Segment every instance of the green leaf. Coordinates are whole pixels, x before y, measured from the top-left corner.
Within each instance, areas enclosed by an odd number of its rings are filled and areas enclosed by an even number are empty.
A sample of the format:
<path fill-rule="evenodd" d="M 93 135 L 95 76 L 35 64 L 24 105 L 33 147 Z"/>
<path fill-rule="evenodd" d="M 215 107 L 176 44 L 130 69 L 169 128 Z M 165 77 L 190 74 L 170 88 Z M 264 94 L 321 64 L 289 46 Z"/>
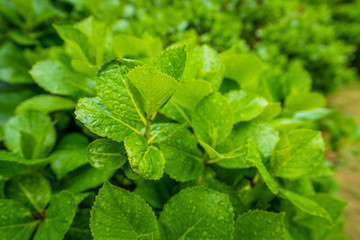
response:
<path fill-rule="evenodd" d="M 147 202 L 153 207 L 155 208 L 162 209 L 164 205 L 168 200 L 171 196 L 173 194 L 175 185 L 175 181 L 171 179 L 166 175 L 164 175 L 164 177 L 157 181 L 149 181 L 141 178 L 136 180 L 136 187 L 134 191 L 134 192 Z"/>
<path fill-rule="evenodd" d="M 88 209 L 80 209 L 82 210 L 78 210 L 76 214 L 72 224 L 69 229 L 64 238 L 64 240 L 87 240 L 92 239 L 92 238 L 89 225 L 90 214 L 90 210 Z"/>
<path fill-rule="evenodd" d="M 103 168 L 109 170 L 115 170 L 123 166 L 127 160 L 126 153 L 125 149 L 123 144 L 112 141 L 108 139 L 97 139 L 89 144 L 87 150 L 87 154 L 88 160 L 91 165 L 96 168 Z"/>
<path fill-rule="evenodd" d="M 163 176 L 165 165 L 165 161 L 164 154 L 157 148 L 148 144 L 147 140 L 143 136 L 134 133 L 125 139 L 125 146 L 127 154 L 128 154 L 129 162 L 133 171 L 137 174 L 147 179 L 155 180 L 159 179 Z"/>
<path fill-rule="evenodd" d="M 285 110 L 290 113 L 290 114 L 295 112 L 313 110 L 319 108 L 323 108 L 326 106 L 327 100 L 325 96 L 319 93 L 314 92 L 310 92 L 310 93 L 295 94 L 287 97 L 284 104 L 285 106 Z"/>
<path fill-rule="evenodd" d="M 10 83 L 19 84 L 29 84 L 34 83 L 28 73 L 29 64 L 26 61 L 20 48 L 10 41 L 3 44 L 0 48 L 0 80 Z"/>
<path fill-rule="evenodd" d="M 67 110 L 71 110 L 75 108 L 75 103 L 73 100 L 66 98 L 58 96 L 52 95 L 48 95 L 42 94 L 44 95 L 38 95 L 23 102 L 16 107 L 15 112 L 17 114 L 30 110 L 34 110 L 42 112 L 46 114 L 58 111 Z"/>
<path fill-rule="evenodd" d="M 192 126 L 197 137 L 201 140 L 205 142 L 213 147 L 215 147 L 224 141 L 229 135 L 233 127 L 233 114 L 229 103 L 225 97 L 220 94 L 221 93 L 216 92 L 208 96 L 201 101 L 197 106 L 194 111 L 192 115 Z"/>
<path fill-rule="evenodd" d="M 175 92 L 170 101 L 176 104 L 189 110 L 193 111 L 199 102 L 205 97 L 209 95 L 212 91 L 212 87 L 210 83 L 206 81 L 202 80 L 193 80 L 191 81 L 182 81 Z"/>
<path fill-rule="evenodd" d="M 94 168 L 89 165 L 85 165 L 71 172 L 64 177 L 63 181 L 62 188 L 70 191 L 74 193 L 79 193 L 91 189 L 95 188 L 101 185 L 105 181 L 109 179 L 114 175 L 114 171 L 109 171 L 105 169 L 98 169 Z"/>
<path fill-rule="evenodd" d="M 243 214 L 237 219 L 235 224 L 234 239 L 245 239 L 258 240 L 269 239 L 286 240 L 286 230 L 284 220 L 285 213 L 275 213 L 258 210 L 253 210 Z"/>
<path fill-rule="evenodd" d="M 266 123 L 262 123 L 254 121 L 247 123 L 240 123 L 235 126 L 230 136 L 220 145 L 215 149 L 220 152 L 225 153 L 232 152 L 247 143 L 248 139 L 252 139 L 260 149 L 263 154 L 266 158 L 270 156 L 279 138 L 278 133 L 273 127 Z"/>
<path fill-rule="evenodd" d="M 178 194 L 171 198 L 168 203 L 164 206 L 163 210 L 160 215 L 159 222 L 162 232 L 162 237 L 169 240 L 176 239 L 201 239 L 205 238 L 210 239 L 232 239 L 233 227 L 233 217 L 234 219 L 233 209 L 227 195 L 215 191 L 204 187 L 194 187 L 183 190 Z"/>
<path fill-rule="evenodd" d="M 1 211 L 0 220 L 0 238 L 4 240 L 26 240 L 30 239 L 37 226 L 39 222 L 33 218 L 30 212 L 23 206 L 16 201 L 11 199 L 0 199 L 0 213 Z"/>
<path fill-rule="evenodd" d="M 224 75 L 224 67 L 222 61 L 219 56 L 217 52 L 213 49 L 206 45 L 202 45 L 204 46 L 199 46 L 189 52 L 188 59 L 185 70 L 183 78 L 186 80 L 191 80 L 202 79 L 207 81 L 211 83 L 214 90 L 218 90 L 221 85 Z"/>
<path fill-rule="evenodd" d="M 96 89 L 102 103 L 113 113 L 123 119 L 126 119 L 134 121 L 142 121 L 145 125 L 146 121 L 137 104 L 134 97 L 132 92 L 130 92 L 129 81 L 127 77 L 127 73 L 131 70 L 137 66 L 141 66 L 143 64 L 137 61 L 124 59 L 117 59 L 108 62 L 104 64 L 98 74 L 96 81 Z"/>
<path fill-rule="evenodd" d="M 290 191 L 284 189 L 280 189 L 280 193 L 284 195 L 285 199 L 286 198 L 299 209 L 311 215 L 320 217 L 326 220 L 330 223 L 333 223 L 333 220 L 327 211 L 320 205 L 314 201 L 313 201 L 308 198 L 302 196 Z"/>
<path fill-rule="evenodd" d="M 77 208 L 76 203 L 74 196 L 70 193 L 66 191 L 61 191 L 61 192 L 51 197 L 50 204 L 45 214 L 45 220 L 40 224 L 38 229 L 35 234 L 33 240 L 42 240 L 44 239 L 53 240 L 63 239 L 71 224 L 75 216 L 76 208 Z"/>
<path fill-rule="evenodd" d="M 0 125 L 0 142 L 2 142 L 4 138 L 4 130 L 3 126 Z"/>
<path fill-rule="evenodd" d="M 35 169 L 43 167 L 50 161 L 50 158 L 38 159 L 27 159 L 22 157 L 18 155 L 4 150 L 0 150 L 0 176 L 4 177 L 5 178 L 10 178 L 15 176 L 19 174 L 29 173 Z"/>
<path fill-rule="evenodd" d="M 286 178 L 297 178 L 308 173 L 323 161 L 323 157 L 325 146 L 320 132 L 312 130 L 304 129 L 296 129 L 282 136 L 276 147 L 272 160 L 273 168 L 276 176 Z"/>
<path fill-rule="evenodd" d="M 188 130 L 186 125 L 170 124 L 160 124 L 158 125 L 153 125 L 152 128 L 156 137 L 154 142 L 159 143 L 159 147 L 164 156 L 166 160 L 165 165 L 165 172 L 172 178 L 176 180 L 181 182 L 195 179 L 196 178 L 201 175 L 201 174 L 204 169 L 204 165 L 201 159 L 201 151 L 197 147 L 196 139 L 194 137 L 192 133 Z"/>
<path fill-rule="evenodd" d="M 84 123 L 85 126 L 91 131 L 99 136 L 111 138 L 115 141 L 122 142 L 125 138 L 127 136 L 134 132 L 141 134 L 140 130 L 142 126 L 141 122 L 120 117 L 114 114 L 107 109 L 102 103 L 98 97 L 93 98 L 83 98 L 78 101 L 75 113 L 77 119 Z"/>
<path fill-rule="evenodd" d="M 39 112 L 33 111 L 29 111 L 15 116 L 10 119 L 5 126 L 5 139 L 4 139 L 6 147 L 14 153 L 18 154 L 23 157 L 30 158 L 42 158 L 47 156 L 52 149 L 55 143 L 56 139 L 56 134 L 54 126 L 54 123 L 52 123 L 50 117 Z"/>
<path fill-rule="evenodd" d="M 276 195 L 279 191 L 279 187 L 277 183 L 272 177 L 263 163 L 260 151 L 256 145 L 253 141 L 254 140 L 249 139 L 248 142 L 248 153 L 246 157 L 246 159 L 254 164 L 257 168 L 260 174 L 268 187 L 272 193 Z"/>
<path fill-rule="evenodd" d="M 256 55 L 252 54 L 241 54 L 230 53 L 226 54 L 222 54 L 221 57 L 225 67 L 225 77 L 230 78 L 236 81 L 240 86 L 247 85 L 253 81 L 257 79 L 262 71 L 262 62 Z"/>
<path fill-rule="evenodd" d="M 233 111 L 234 117 L 234 123 L 237 123 L 241 121 L 247 121 L 251 120 L 260 115 L 268 104 L 268 102 L 263 98 L 254 94 L 241 90 L 235 90 L 226 94 L 226 96 L 230 104 Z"/>
<path fill-rule="evenodd" d="M 58 26 L 60 25 L 54 25 L 55 30 L 56 30 L 60 37 L 64 40 L 71 50 L 72 51 L 72 55 L 77 57 L 79 59 L 84 60 L 88 60 L 89 58 L 89 51 L 90 45 L 89 40 L 85 33 L 84 33 L 79 29 L 74 26 L 68 25 Z"/>
<path fill-rule="evenodd" d="M 154 65 L 157 70 L 170 76 L 177 80 L 180 83 L 184 72 L 187 58 L 187 51 L 186 46 L 182 46 L 180 47 L 175 47 L 169 48 L 162 52 L 163 53 L 154 60 Z"/>
<path fill-rule="evenodd" d="M 125 190 L 114 186 L 107 182 L 104 185 L 100 190 L 93 207 L 91 211 L 90 227 L 94 238 L 98 240 L 107 239 L 135 239 L 159 239 L 159 231 L 156 217 L 150 206 L 138 196 Z"/>
<path fill-rule="evenodd" d="M 43 60 L 38 62 L 34 65 L 30 71 L 31 76 L 38 85 L 50 93 L 62 95 L 78 97 L 91 96 L 95 95 L 94 86 L 94 82 L 84 77 L 74 73 L 67 67 L 59 61 L 55 60 Z"/>
<path fill-rule="evenodd" d="M 51 164 L 51 168 L 59 179 L 63 178 L 66 174 L 83 165 L 87 163 L 87 145 L 89 144 L 89 140 L 81 134 L 77 133 L 71 133 L 63 137 L 59 143 L 55 151 L 51 154 L 52 160 Z"/>
<path fill-rule="evenodd" d="M 284 95 L 287 96 L 297 94 L 301 94 L 309 92 L 311 89 L 312 84 L 312 80 L 310 75 L 303 67 L 300 62 L 295 61 L 290 64 L 290 66 L 288 72 L 284 75 L 282 80 L 283 82 L 283 87 Z"/>
<path fill-rule="evenodd" d="M 149 119 L 153 114 L 157 112 L 159 108 L 165 104 L 173 94 L 178 86 L 178 82 L 172 77 L 168 75 L 164 74 L 160 72 L 154 68 L 149 66 L 142 67 L 137 67 L 135 68 L 127 74 L 130 82 L 130 88 L 133 93 L 135 98 L 139 104 L 140 108 L 145 112 Z"/>
<path fill-rule="evenodd" d="M 10 198 L 18 201 L 31 210 L 40 213 L 44 210 L 48 203 L 50 199 L 51 195 L 51 187 L 49 181 L 39 173 L 30 173 L 32 174 L 22 175 L 18 176 L 12 179 L 7 183 L 6 190 L 6 195 Z"/>

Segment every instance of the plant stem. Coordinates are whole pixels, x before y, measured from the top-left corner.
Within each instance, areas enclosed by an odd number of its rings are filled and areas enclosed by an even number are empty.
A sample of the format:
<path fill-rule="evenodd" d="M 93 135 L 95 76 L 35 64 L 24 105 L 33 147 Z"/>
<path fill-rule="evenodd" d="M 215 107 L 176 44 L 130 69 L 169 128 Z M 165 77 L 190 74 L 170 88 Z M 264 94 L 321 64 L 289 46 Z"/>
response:
<path fill-rule="evenodd" d="M 144 135 L 147 140 L 150 136 L 151 132 L 151 119 L 147 119 L 146 121 L 145 130 L 145 135 Z"/>

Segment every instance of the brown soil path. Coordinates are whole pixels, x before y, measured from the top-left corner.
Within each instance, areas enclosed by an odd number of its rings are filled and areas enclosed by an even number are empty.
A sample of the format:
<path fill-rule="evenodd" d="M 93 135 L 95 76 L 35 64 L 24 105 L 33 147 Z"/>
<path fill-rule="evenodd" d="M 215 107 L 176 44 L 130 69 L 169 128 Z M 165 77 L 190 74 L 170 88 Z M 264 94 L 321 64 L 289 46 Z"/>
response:
<path fill-rule="evenodd" d="M 360 240 L 360 144 L 349 146 L 343 152 L 339 160 L 340 163 L 338 171 L 335 176 L 339 184 L 340 189 L 339 196 L 342 199 L 348 202 L 349 204 L 345 211 L 345 234 L 353 240 Z M 338 109 L 342 112 L 348 114 L 352 114 L 355 118 L 358 124 L 360 124 L 360 83 L 351 85 L 341 89 L 335 94 L 329 97 L 329 105 Z M 351 154 L 348 152 L 356 152 L 359 154 Z"/>

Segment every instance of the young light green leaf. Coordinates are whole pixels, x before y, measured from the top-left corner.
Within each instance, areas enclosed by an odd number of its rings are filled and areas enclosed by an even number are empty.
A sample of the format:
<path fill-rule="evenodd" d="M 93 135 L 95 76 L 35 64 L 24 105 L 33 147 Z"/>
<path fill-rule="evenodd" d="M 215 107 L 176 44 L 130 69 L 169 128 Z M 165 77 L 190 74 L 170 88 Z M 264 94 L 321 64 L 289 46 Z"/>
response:
<path fill-rule="evenodd" d="M 157 112 L 159 108 L 165 104 L 173 94 L 178 86 L 178 82 L 172 77 L 168 75 L 164 74 L 160 72 L 154 68 L 149 66 L 145 66 L 143 67 L 136 67 L 126 75 L 128 76 L 130 83 L 130 88 L 133 92 L 134 96 L 142 110 L 146 113 L 147 117 L 150 118 L 153 114 Z"/>
<path fill-rule="evenodd" d="M 130 91 L 129 81 L 127 77 L 127 73 L 131 70 L 137 66 L 141 66 L 143 64 L 141 62 L 132 60 L 124 59 L 117 59 L 108 62 L 104 64 L 98 74 L 96 81 L 96 89 L 102 103 L 113 113 L 118 116 L 122 118 L 131 120 L 136 121 L 142 121 L 145 125 L 146 121 L 137 104 L 133 95 Z"/>
<path fill-rule="evenodd" d="M 83 165 L 87 163 L 87 155 L 86 157 L 87 149 L 87 145 L 89 144 L 89 140 L 84 135 L 77 133 L 70 133 L 61 139 L 55 151 L 51 155 L 52 160 L 51 164 L 51 168 L 59 179 L 63 178 L 66 174 Z"/>
<path fill-rule="evenodd" d="M 247 123 L 240 123 L 235 126 L 230 136 L 221 144 L 216 148 L 219 152 L 224 153 L 233 152 L 238 148 L 246 144 L 248 139 L 252 139 L 260 149 L 263 154 L 266 158 L 270 156 L 279 138 L 278 133 L 273 127 L 266 123 L 262 123 L 254 121 Z"/>
<path fill-rule="evenodd" d="M 38 62 L 34 65 L 30 71 L 31 76 L 38 85 L 50 93 L 77 97 L 92 96 L 95 94 L 94 87 L 94 82 L 83 76 L 74 73 L 69 70 L 64 64 L 57 60 L 43 60 Z"/>
<path fill-rule="evenodd" d="M 44 95 L 38 95 L 23 102 L 16 107 L 15 112 L 17 114 L 27 111 L 32 110 L 34 110 L 42 112 L 46 114 L 58 111 L 66 110 L 70 110 L 75 108 L 75 103 L 73 100 L 66 98 L 58 96 L 52 95 L 48 95 L 42 94 Z"/>
<path fill-rule="evenodd" d="M 222 54 L 221 57 L 225 67 L 225 76 L 234 80 L 241 86 L 246 85 L 257 79 L 262 71 L 262 62 L 256 55 L 252 54 L 239 54 L 232 53 L 228 54 Z"/>
<path fill-rule="evenodd" d="M 225 97 L 220 94 L 221 93 L 216 92 L 204 98 L 197 106 L 192 114 L 192 126 L 197 137 L 201 140 L 213 147 L 215 147 L 224 141 L 229 135 L 233 127 L 233 114 L 229 103 Z"/>
<path fill-rule="evenodd" d="M 126 156 L 126 152 L 123 144 L 112 141 L 108 139 L 97 139 L 89 144 L 87 150 L 87 157 L 89 162 L 93 167 L 98 168 L 103 168 L 109 170 L 115 170 L 123 166 L 127 160 Z"/>
<path fill-rule="evenodd" d="M 39 112 L 33 111 L 28 111 L 13 117 L 6 123 L 5 128 L 5 139 L 4 139 L 6 147 L 14 153 L 18 154 L 23 157 L 28 158 L 42 158 L 47 156 L 52 149 L 55 143 L 56 139 L 56 132 L 54 127 L 54 123 L 52 123 L 50 117 Z"/>
<path fill-rule="evenodd" d="M 284 105 L 285 105 L 285 109 L 289 115 L 290 114 L 295 112 L 313 110 L 319 108 L 323 108 L 326 106 L 327 100 L 325 96 L 320 93 L 312 92 L 308 93 L 289 95 L 286 99 Z"/>
<path fill-rule="evenodd" d="M 246 161 L 247 160 L 253 163 L 257 168 L 261 176 L 268 187 L 272 193 L 276 195 L 279 191 L 279 187 L 277 183 L 269 173 L 262 160 L 261 154 L 260 151 L 252 139 L 248 139 L 248 152 L 246 157 Z"/>
<path fill-rule="evenodd" d="M 79 59 L 84 60 L 88 60 L 89 58 L 89 49 L 90 47 L 89 40 L 85 33 L 84 33 L 79 29 L 74 26 L 68 25 L 58 26 L 60 25 L 54 25 L 54 27 L 57 32 L 62 39 L 67 43 L 70 48 L 72 52 L 72 55 L 75 56 Z"/>
<path fill-rule="evenodd" d="M 214 90 L 218 90 L 221 85 L 224 75 L 224 67 L 222 61 L 219 56 L 217 52 L 213 49 L 206 45 L 202 45 L 204 46 L 199 46 L 189 52 L 188 59 L 185 70 L 183 78 L 185 80 L 189 80 L 202 79 L 207 81 L 211 83 Z"/>
<path fill-rule="evenodd" d="M 297 129 L 287 133 L 281 138 L 276 147 L 272 160 L 272 166 L 276 176 L 286 178 L 296 178 L 308 173 L 323 161 L 323 157 L 325 146 L 320 132 L 312 130 L 306 129 Z"/>
<path fill-rule="evenodd" d="M 333 223 L 333 220 L 329 214 L 324 208 L 314 201 L 313 201 L 308 198 L 302 196 L 290 191 L 284 189 L 280 189 L 280 193 L 298 208 L 303 211 L 311 215 L 320 217 L 328 221 L 330 222 L 328 223 Z"/>
<path fill-rule="evenodd" d="M 282 77 L 284 95 L 287 96 L 295 94 L 303 94 L 309 92 L 311 89 L 312 84 L 312 80 L 310 75 L 303 67 L 300 62 L 295 61 L 291 63 L 288 72 Z"/>
<path fill-rule="evenodd" d="M 35 240 L 41 240 L 45 239 L 54 240 L 63 239 L 71 224 L 75 216 L 76 208 L 76 202 L 74 196 L 69 192 L 65 191 L 61 191 L 61 192 L 51 197 L 50 204 L 45 214 L 45 219 L 40 225 L 33 238 Z"/>
<path fill-rule="evenodd" d="M 241 121 L 248 121 L 260 115 L 268 104 L 268 102 L 263 98 L 254 94 L 241 90 L 234 90 L 226 94 L 226 96 L 229 102 L 233 112 L 234 116 L 234 123 L 237 123 Z"/>
<path fill-rule="evenodd" d="M 162 52 L 163 53 L 154 60 L 154 65 L 157 70 L 170 76 L 177 80 L 180 83 L 184 72 L 187 58 L 187 51 L 186 46 L 182 46 L 180 47 L 175 47 L 169 48 Z"/>
<path fill-rule="evenodd" d="M 159 222 L 162 233 L 162 237 L 169 240 L 176 239 L 200 239 L 204 238 L 213 239 L 232 239 L 233 227 L 233 217 L 234 219 L 233 209 L 227 195 L 215 191 L 204 187 L 194 187 L 183 190 L 178 194 L 171 198 L 164 207 L 160 215 Z"/>
<path fill-rule="evenodd" d="M 51 195 L 51 187 L 49 181 L 45 177 L 38 173 L 30 173 L 32 174 L 22 175 L 18 176 L 12 179 L 8 182 L 5 190 L 7 197 L 18 201 L 24 205 L 24 206 L 33 211 L 37 211 L 40 215 L 47 205 L 50 199 Z"/>
<path fill-rule="evenodd" d="M 201 158 L 201 153 L 197 147 L 196 141 L 192 133 L 188 130 L 186 125 L 170 124 L 159 124 L 152 127 L 154 129 L 153 133 L 156 137 L 153 142 L 159 143 L 159 147 L 164 156 L 166 160 L 165 165 L 165 172 L 172 178 L 178 181 L 185 181 L 192 180 L 200 176 L 204 168 Z"/>
<path fill-rule="evenodd" d="M 210 83 L 206 81 L 202 80 L 193 80 L 191 81 L 182 81 L 175 92 L 170 101 L 175 103 L 180 106 L 192 111 L 194 110 L 197 105 L 203 98 L 207 96 L 213 91 Z"/>
<path fill-rule="evenodd" d="M 75 113 L 78 120 L 84 123 L 85 126 L 91 131 L 99 136 L 111 138 L 115 141 L 122 142 L 125 138 L 127 136 L 134 132 L 141 134 L 140 130 L 142 127 L 142 123 L 138 121 L 120 117 L 114 114 L 107 109 L 102 103 L 98 97 L 93 98 L 83 98 L 78 101 Z"/>
<path fill-rule="evenodd" d="M 29 211 L 23 206 L 16 201 L 11 199 L 0 199 L 0 238 L 4 240 L 26 240 L 31 239 L 31 237 L 36 228 L 40 221 L 34 219 Z"/>
<path fill-rule="evenodd" d="M 159 179 L 163 176 L 165 165 L 165 161 L 164 154 L 157 148 L 148 144 L 147 140 L 143 136 L 134 133 L 125 139 L 125 146 L 127 154 L 128 154 L 129 162 L 133 171 L 137 174 L 147 179 L 155 180 Z"/>
<path fill-rule="evenodd" d="M 91 211 L 90 227 L 93 235 L 96 240 L 115 239 L 126 239 L 130 240 L 145 239 L 159 239 L 159 231 L 156 217 L 152 209 L 145 201 L 135 194 L 114 186 L 107 182 L 104 185 L 100 190 L 93 207 Z"/>
<path fill-rule="evenodd" d="M 243 214 L 237 219 L 235 224 L 234 239 L 244 239 L 259 240 L 268 239 L 287 240 L 286 235 L 286 230 L 284 220 L 285 213 L 276 213 L 268 212 L 260 210 L 253 210 Z"/>

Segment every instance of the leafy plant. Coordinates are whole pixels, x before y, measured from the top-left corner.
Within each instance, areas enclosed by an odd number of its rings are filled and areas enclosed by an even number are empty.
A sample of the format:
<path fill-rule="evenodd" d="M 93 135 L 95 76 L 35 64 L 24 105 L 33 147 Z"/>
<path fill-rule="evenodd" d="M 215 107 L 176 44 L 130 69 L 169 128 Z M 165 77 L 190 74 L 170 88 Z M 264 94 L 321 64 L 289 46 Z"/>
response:
<path fill-rule="evenodd" d="M 336 82 L 341 82 L 354 72 L 346 67 L 352 47 L 338 38 L 327 19 L 330 12 L 316 3 L 308 3 L 302 12 L 300 2 L 234 1 L 223 3 L 216 1 L 154 1 L 67 1 L 53 2 L 5 0 L 0 4 L 0 29 L 4 34 L 0 38 L 0 88 L 0 145 L 0 239 L 8 240 L 19 239 L 210 239 L 346 239 L 342 232 L 344 221 L 342 214 L 346 204 L 333 196 L 337 189 L 333 178 L 334 168 L 324 155 L 326 145 L 319 130 L 324 126 L 332 131 L 332 143 L 336 146 L 342 137 L 354 136 L 355 123 L 327 107 L 325 95 L 312 90 L 314 84 L 323 90 L 331 89 Z M 44 28 L 46 35 L 37 33 Z"/>

